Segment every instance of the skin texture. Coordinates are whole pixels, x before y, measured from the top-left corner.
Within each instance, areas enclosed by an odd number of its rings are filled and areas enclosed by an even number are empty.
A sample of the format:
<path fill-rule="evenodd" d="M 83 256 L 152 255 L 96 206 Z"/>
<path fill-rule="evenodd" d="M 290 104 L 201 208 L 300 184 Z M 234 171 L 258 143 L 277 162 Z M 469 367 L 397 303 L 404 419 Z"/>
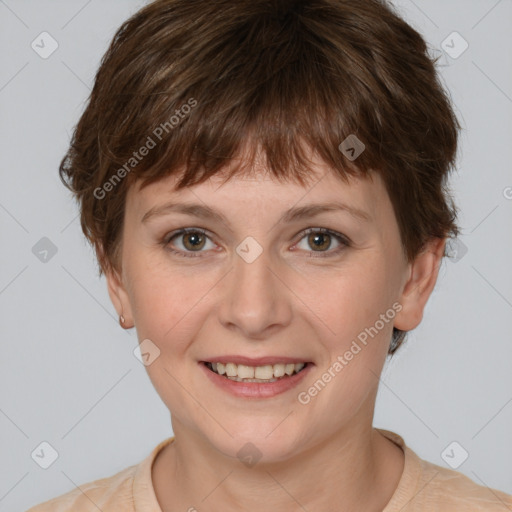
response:
<path fill-rule="evenodd" d="M 160 349 L 160 355 L 147 369 L 151 382 L 170 411 L 176 441 L 161 452 L 153 467 L 154 489 L 163 510 L 286 510 L 331 510 L 334 502 L 337 510 L 382 510 L 394 492 L 403 470 L 403 452 L 371 427 L 376 395 L 393 327 L 409 331 L 418 325 L 435 282 L 444 248 L 444 240 L 433 239 L 412 263 L 403 254 L 397 222 L 386 189 L 377 173 L 370 179 L 351 178 L 346 184 L 321 162 L 313 160 L 314 178 L 309 186 L 275 180 L 261 164 L 255 164 L 251 175 L 237 176 L 223 184 L 219 176 L 177 192 L 173 189 L 176 178 L 169 177 L 140 191 L 136 185 L 128 191 L 123 236 L 121 271 L 107 274 L 108 290 L 114 306 L 125 319 L 125 327 L 136 326 L 139 341 L 149 339 Z M 298 387 L 270 398 L 238 398 L 213 385 L 199 365 L 201 361 L 228 354 L 256 357 L 282 355 L 309 361 L 314 365 Z M 312 386 L 364 330 L 374 324 L 396 302 L 401 309 L 307 405 L 299 402 L 296 395 Z M 141 218 L 151 208 L 170 201 L 199 203 L 221 211 L 231 226 L 212 220 L 173 212 L 141 223 Z M 328 212 L 288 223 L 276 222 L 291 207 L 335 201 L 363 210 L 370 219 L 364 222 L 344 210 Z M 198 254 L 186 234 L 178 236 L 164 246 L 172 232 L 185 227 L 206 229 L 208 238 Z M 352 241 L 346 246 L 329 235 L 319 241 L 320 251 L 302 231 L 308 228 L 327 228 L 344 235 Z M 248 235 L 256 239 L 264 252 L 250 264 L 236 253 L 236 248 Z M 262 455 L 256 465 L 247 468 L 237 457 L 237 452 L 250 441 Z M 190 254 L 194 257 L 184 257 L 169 252 L 169 247 Z"/>

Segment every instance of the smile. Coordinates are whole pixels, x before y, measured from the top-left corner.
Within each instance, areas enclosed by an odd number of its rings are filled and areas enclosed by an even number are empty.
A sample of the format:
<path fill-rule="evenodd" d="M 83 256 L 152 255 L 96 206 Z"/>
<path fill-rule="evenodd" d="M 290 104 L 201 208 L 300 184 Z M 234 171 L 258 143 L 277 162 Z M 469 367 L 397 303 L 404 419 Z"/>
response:
<path fill-rule="evenodd" d="M 238 382 L 248 382 L 259 383 L 274 382 L 278 380 L 287 378 L 300 372 L 306 367 L 308 363 L 279 363 L 271 365 L 251 366 L 229 362 L 225 363 L 217 362 L 204 362 L 205 366 L 213 372 L 228 379 Z"/>

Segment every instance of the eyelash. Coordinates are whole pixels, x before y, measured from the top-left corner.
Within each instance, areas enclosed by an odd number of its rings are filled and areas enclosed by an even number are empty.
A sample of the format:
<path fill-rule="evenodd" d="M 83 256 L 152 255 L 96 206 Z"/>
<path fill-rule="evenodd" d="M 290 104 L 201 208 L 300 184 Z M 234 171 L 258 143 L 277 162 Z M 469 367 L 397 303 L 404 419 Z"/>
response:
<path fill-rule="evenodd" d="M 308 228 L 300 233 L 300 237 L 297 243 L 298 244 L 303 238 L 311 233 L 318 233 L 327 234 L 335 238 L 342 245 L 333 251 L 309 251 L 312 253 L 319 253 L 323 255 L 310 255 L 310 257 L 327 258 L 338 254 L 351 244 L 348 238 L 341 234 L 326 228 Z M 210 238 L 207 231 L 201 228 L 183 228 L 167 235 L 162 242 L 163 246 L 172 253 L 184 257 L 200 257 L 201 251 L 196 254 L 192 251 L 185 252 L 171 248 L 170 243 L 173 239 L 182 235 L 190 233 L 199 233 L 209 238 Z"/>

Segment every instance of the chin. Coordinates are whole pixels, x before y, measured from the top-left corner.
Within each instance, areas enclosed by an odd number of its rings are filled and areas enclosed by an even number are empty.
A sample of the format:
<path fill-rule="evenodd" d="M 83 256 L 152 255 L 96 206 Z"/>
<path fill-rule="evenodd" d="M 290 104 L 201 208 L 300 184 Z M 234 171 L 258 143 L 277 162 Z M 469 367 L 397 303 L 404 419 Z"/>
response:
<path fill-rule="evenodd" d="M 208 436 L 216 449 L 228 457 L 236 458 L 250 466 L 246 461 L 250 460 L 262 463 L 272 463 L 285 460 L 295 455 L 301 443 L 297 434 L 285 426 L 282 417 L 278 422 L 274 418 L 263 421 L 244 421 L 237 425 L 225 425 L 226 430 L 231 433 L 232 437 L 222 430 L 214 437 Z M 283 421 L 282 425 L 278 426 L 280 421 Z"/>

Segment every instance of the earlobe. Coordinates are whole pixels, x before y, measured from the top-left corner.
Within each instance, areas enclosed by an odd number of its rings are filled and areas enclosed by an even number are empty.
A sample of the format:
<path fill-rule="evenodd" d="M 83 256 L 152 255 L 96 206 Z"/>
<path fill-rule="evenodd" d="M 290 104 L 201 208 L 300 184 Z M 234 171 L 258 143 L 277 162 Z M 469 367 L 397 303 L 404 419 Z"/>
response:
<path fill-rule="evenodd" d="M 107 282 L 107 287 L 110 298 L 117 312 L 120 319 L 120 324 L 123 328 L 127 329 L 133 326 L 132 313 L 129 298 L 118 271 L 111 269 L 104 272 Z"/>
<path fill-rule="evenodd" d="M 422 319 L 425 306 L 435 286 L 444 251 L 446 239 L 440 239 L 436 238 L 429 241 L 424 248 L 409 265 L 409 275 L 404 285 L 400 299 L 400 303 L 402 307 L 401 311 L 396 315 L 395 320 L 394 327 L 404 331 L 409 331 L 417 327 Z"/>

